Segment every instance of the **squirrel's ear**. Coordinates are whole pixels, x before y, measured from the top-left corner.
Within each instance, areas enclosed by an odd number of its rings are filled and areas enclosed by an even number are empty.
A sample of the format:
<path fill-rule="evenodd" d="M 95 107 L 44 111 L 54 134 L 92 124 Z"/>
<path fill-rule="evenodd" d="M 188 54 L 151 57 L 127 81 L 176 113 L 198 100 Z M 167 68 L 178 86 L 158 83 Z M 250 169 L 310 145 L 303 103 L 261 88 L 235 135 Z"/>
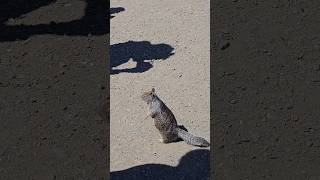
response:
<path fill-rule="evenodd" d="M 152 90 L 153 94 L 155 91 L 155 89 L 153 87 Z"/>

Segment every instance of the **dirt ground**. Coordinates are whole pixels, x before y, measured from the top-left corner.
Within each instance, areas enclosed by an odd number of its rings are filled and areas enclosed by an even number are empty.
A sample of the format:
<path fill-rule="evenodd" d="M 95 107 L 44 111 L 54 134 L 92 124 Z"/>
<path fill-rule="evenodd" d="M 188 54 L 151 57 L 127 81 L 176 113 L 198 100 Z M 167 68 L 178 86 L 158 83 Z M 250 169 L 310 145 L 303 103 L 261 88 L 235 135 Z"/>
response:
<path fill-rule="evenodd" d="M 212 56 L 211 87 L 213 91 L 212 107 L 213 111 L 214 161 L 216 174 L 214 179 L 294 179 L 298 180 L 307 179 L 320 179 L 320 158 L 319 154 L 320 146 L 319 97 L 320 87 L 319 83 L 320 75 L 319 67 L 320 47 L 320 40 L 319 36 L 320 26 L 318 19 L 320 18 L 319 1 L 222 1 L 213 1 L 213 13 L 211 17 L 213 21 L 211 37 L 213 41 Z"/>
<path fill-rule="evenodd" d="M 195 0 L 160 1 L 156 0 L 140 1 L 124 1 L 112 0 L 110 8 L 114 12 L 110 27 L 110 61 L 112 69 L 110 83 L 110 164 L 111 177 L 115 179 L 123 179 L 123 177 L 131 177 L 128 179 L 173 179 L 191 177 L 197 179 L 208 179 L 209 173 L 209 148 L 200 150 L 183 142 L 164 144 L 159 142 L 159 136 L 151 118 L 144 119 L 148 113 L 147 106 L 140 97 L 142 93 L 154 87 L 160 98 L 171 108 L 177 119 L 178 123 L 183 125 L 192 133 L 210 141 L 210 103 L 209 99 L 210 87 L 209 81 L 210 71 L 210 23 L 210 1 Z M 184 159 L 192 159 L 192 161 L 184 161 Z"/>
<path fill-rule="evenodd" d="M 101 103 L 106 101 L 107 88 L 106 83 L 107 71 L 106 60 L 108 56 L 108 40 L 107 1 L 70 1 L 58 0 L 36 2 L 12 0 L 0 3 L 1 15 L 0 30 L 0 129 L 0 169 L 1 179 L 16 180 L 26 179 L 30 180 L 73 179 L 106 179 L 108 141 L 107 136 L 108 131 L 106 119 L 102 119 L 98 114 L 101 109 Z"/>
<path fill-rule="evenodd" d="M 111 77 L 110 168 L 114 179 L 140 179 L 147 176 L 153 179 L 207 178 L 209 150 L 189 146 L 182 142 L 165 145 L 158 143 L 158 135 L 150 119 L 146 119 L 146 106 L 139 97 L 142 92 L 154 86 L 159 95 L 175 113 L 179 122 L 191 132 L 211 141 L 214 154 L 215 179 L 280 179 L 319 180 L 320 157 L 319 94 L 320 87 L 319 34 L 320 5 L 318 0 L 302 1 L 263 1 L 217 0 L 212 2 L 211 29 L 212 34 L 209 38 L 209 1 L 154 1 L 121 1 L 115 0 L 111 2 L 111 54 L 107 50 L 109 31 L 107 10 L 108 2 L 100 0 L 48 0 L 36 2 L 29 0 L 11 0 L 0 4 L 0 179 L 18 180 L 23 179 L 45 180 L 50 179 L 105 179 L 108 166 L 108 123 L 101 116 L 101 103 L 106 102 L 109 89 L 106 85 L 108 66 L 105 61 L 110 54 Z M 209 105 L 211 105 L 211 134 L 215 138 L 209 137 Z M 209 42 L 210 38 L 213 42 L 211 59 L 209 55 Z M 211 74 L 209 78 L 209 57 L 211 61 Z M 209 102 L 209 89 L 212 96 Z"/>

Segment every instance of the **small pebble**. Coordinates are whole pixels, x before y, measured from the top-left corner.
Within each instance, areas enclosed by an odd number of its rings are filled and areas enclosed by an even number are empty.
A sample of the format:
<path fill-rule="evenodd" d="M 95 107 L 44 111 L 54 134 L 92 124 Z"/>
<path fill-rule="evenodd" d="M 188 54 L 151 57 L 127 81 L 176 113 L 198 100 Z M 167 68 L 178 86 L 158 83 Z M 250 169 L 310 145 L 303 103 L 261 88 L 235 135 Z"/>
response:
<path fill-rule="evenodd" d="M 230 48 L 230 43 L 228 42 L 224 44 L 221 48 L 221 50 L 224 50 L 228 48 L 229 46 Z"/>
<path fill-rule="evenodd" d="M 230 102 L 231 104 L 235 104 L 239 101 L 235 100 L 231 100 Z"/>
<path fill-rule="evenodd" d="M 67 64 L 61 62 L 60 61 L 59 66 L 65 68 L 63 67 L 67 67 Z"/>
<path fill-rule="evenodd" d="M 307 146 L 312 147 L 313 146 L 313 142 L 309 142 L 308 141 Z"/>

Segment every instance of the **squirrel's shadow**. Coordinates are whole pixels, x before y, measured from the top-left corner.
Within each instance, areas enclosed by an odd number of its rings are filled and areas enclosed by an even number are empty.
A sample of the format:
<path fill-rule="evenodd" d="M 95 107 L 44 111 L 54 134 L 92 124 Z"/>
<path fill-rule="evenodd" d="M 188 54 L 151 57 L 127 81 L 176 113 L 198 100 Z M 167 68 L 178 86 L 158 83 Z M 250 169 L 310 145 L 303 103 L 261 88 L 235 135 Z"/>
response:
<path fill-rule="evenodd" d="M 152 44 L 147 41 L 127 41 L 129 42 L 114 44 L 110 46 L 110 74 L 117 74 L 122 72 L 133 73 L 139 73 L 144 72 L 152 68 L 154 66 L 148 61 L 157 60 L 161 60 L 159 59 L 165 60 L 175 53 L 173 53 L 174 48 L 167 44 Z M 129 69 L 112 69 L 122 64 L 127 63 L 131 58 L 136 63 L 136 67 Z"/>
<path fill-rule="evenodd" d="M 200 150 L 195 150 L 191 151 L 186 154 L 181 158 L 179 163 L 176 167 L 160 164 L 146 164 L 129 168 L 129 169 L 118 171 L 110 172 L 111 180 L 122 180 L 126 179 L 135 180 L 177 180 L 177 179 L 184 180 L 210 180 L 210 150 Z"/>

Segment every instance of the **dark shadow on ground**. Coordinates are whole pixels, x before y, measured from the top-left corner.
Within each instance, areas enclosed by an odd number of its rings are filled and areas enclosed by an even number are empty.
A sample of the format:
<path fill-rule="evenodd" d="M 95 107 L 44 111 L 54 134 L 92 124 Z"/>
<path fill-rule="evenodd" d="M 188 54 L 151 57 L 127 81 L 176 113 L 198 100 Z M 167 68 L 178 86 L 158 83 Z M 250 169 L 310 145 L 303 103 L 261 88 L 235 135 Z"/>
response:
<path fill-rule="evenodd" d="M 117 74 L 122 72 L 133 73 L 141 73 L 146 71 L 152 68 L 154 66 L 148 61 L 157 60 L 161 60 L 159 59 L 165 60 L 175 53 L 173 53 L 174 48 L 167 44 L 152 44 L 147 41 L 128 41 L 128 42 L 116 44 L 110 46 L 110 64 L 111 70 L 110 68 L 111 74 Z M 126 69 L 112 69 L 122 64 L 127 63 L 131 59 L 137 63 L 136 68 Z"/>
<path fill-rule="evenodd" d="M 29 0 L 11 0 L 7 1 L 1 0 L 0 3 L 0 23 L 2 24 L 6 21 L 11 18 L 16 18 L 24 14 L 28 13 L 37 9 L 41 7 L 46 6 L 57 1 L 58 0 L 43 0 L 39 1 Z"/>
<path fill-rule="evenodd" d="M 0 13 L 1 18 L 0 25 L 0 41 L 7 41 L 24 40 L 28 38 L 33 35 L 50 34 L 61 35 L 76 36 L 99 35 L 103 35 L 109 33 L 110 21 L 109 14 L 108 16 L 109 1 L 103 0 L 86 0 L 87 6 L 86 4 L 85 15 L 81 19 L 68 22 L 58 23 L 52 22 L 49 24 L 25 25 L 15 25 L 13 26 L 2 24 L 10 18 L 15 18 L 21 15 L 29 12 L 54 2 L 57 0 L 50 0 L 35 3 L 29 1 L 16 0 L 8 2 L 0 1 L 1 12 Z"/>
<path fill-rule="evenodd" d="M 278 1 L 275 6 L 275 1 L 265 1 L 261 3 L 249 3 L 242 1 L 237 1 L 237 8 L 226 1 L 214 2 L 212 11 L 220 16 L 214 16 L 212 32 L 211 62 L 211 103 L 212 121 L 215 154 L 216 172 L 215 179 L 320 179 L 320 140 L 320 125 L 319 121 L 320 113 L 319 109 L 320 105 L 320 50 L 320 23 L 314 19 L 320 19 L 320 1 L 309 1 L 289 3 Z"/>
<path fill-rule="evenodd" d="M 125 10 L 125 9 L 121 7 L 118 7 L 114 8 L 110 8 L 110 19 L 114 17 L 116 17 L 111 14 L 116 14 Z"/>
<path fill-rule="evenodd" d="M 125 170 L 119 171 L 115 171 L 110 173 L 111 180 L 123 180 L 127 179 L 134 180 L 210 180 L 210 150 L 195 150 L 190 152 L 189 152 L 181 158 L 180 162 L 176 168 L 171 166 L 160 164 L 147 164 L 130 168 Z"/>

